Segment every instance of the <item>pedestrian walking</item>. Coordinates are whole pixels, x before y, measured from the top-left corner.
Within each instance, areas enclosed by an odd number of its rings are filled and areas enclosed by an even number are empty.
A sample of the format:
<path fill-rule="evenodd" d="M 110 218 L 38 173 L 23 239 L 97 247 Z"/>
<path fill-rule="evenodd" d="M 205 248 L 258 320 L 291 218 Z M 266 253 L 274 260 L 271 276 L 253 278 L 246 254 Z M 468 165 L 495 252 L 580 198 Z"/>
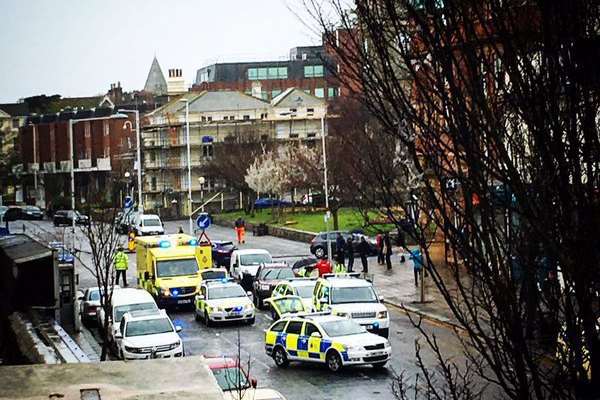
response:
<path fill-rule="evenodd" d="M 423 268 L 423 264 L 422 255 L 419 249 L 417 249 L 410 252 L 413 260 L 413 268 L 415 284 L 415 287 L 418 287 L 419 277 L 420 277 L 421 269 Z"/>
<path fill-rule="evenodd" d="M 238 244 L 246 243 L 245 242 L 245 223 L 244 218 L 240 217 L 235 221 L 234 226 L 234 230 L 235 228 Z"/>
<path fill-rule="evenodd" d="M 388 232 L 385 232 L 384 236 L 383 237 L 383 251 L 385 258 L 385 263 L 387 267 L 387 270 L 391 270 L 392 266 L 391 261 L 392 249 L 391 240 Z"/>
<path fill-rule="evenodd" d="M 353 239 L 351 235 L 347 240 L 346 243 L 346 253 L 348 260 L 347 267 L 347 271 L 349 272 L 353 272 L 354 256 L 354 250 Z"/>
<path fill-rule="evenodd" d="M 126 275 L 128 267 L 128 256 L 123 252 L 123 247 L 119 246 L 116 253 L 114 257 L 114 265 L 116 272 L 116 285 L 119 285 L 119 279 L 121 275 L 123 279 L 124 288 L 128 286 L 126 278 Z"/>
<path fill-rule="evenodd" d="M 369 250 L 369 246 L 364 236 L 362 236 L 360 240 L 360 242 L 358 246 L 358 252 L 361 260 L 362 266 L 362 272 L 366 274 L 367 272 L 368 274 L 368 261 L 367 257 Z"/>
<path fill-rule="evenodd" d="M 381 232 L 378 232 L 376 236 L 376 240 L 377 258 L 378 265 L 382 265 L 384 264 L 383 245 L 383 236 Z"/>
<path fill-rule="evenodd" d="M 341 234 L 338 232 L 336 240 L 336 245 L 337 263 L 340 264 L 345 265 L 345 253 L 344 255 L 345 247 L 345 242 Z"/>

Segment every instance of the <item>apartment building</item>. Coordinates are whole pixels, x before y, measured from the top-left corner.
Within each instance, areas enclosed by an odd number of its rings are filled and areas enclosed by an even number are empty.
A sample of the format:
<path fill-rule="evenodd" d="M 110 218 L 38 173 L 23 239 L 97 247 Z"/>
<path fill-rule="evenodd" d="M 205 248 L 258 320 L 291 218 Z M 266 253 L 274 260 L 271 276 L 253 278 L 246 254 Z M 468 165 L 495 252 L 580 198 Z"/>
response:
<path fill-rule="evenodd" d="M 290 140 L 301 140 L 312 141 L 321 137 L 321 118 L 325 116 L 326 102 L 300 89 L 288 88 L 269 102 L 237 91 L 214 91 L 190 92 L 145 116 L 142 131 L 145 209 L 155 209 L 178 204 L 180 214 L 190 213 L 187 198 L 188 189 L 186 123 L 186 101 L 189 108 L 190 141 L 191 155 L 190 159 L 192 199 L 196 207 L 213 192 L 223 190 L 226 186 L 219 178 L 205 176 L 204 169 L 214 156 L 213 144 L 227 141 L 239 136 L 254 135 L 264 140 L 278 140 L 284 143 Z M 200 177 L 204 178 L 204 184 L 200 185 Z"/>

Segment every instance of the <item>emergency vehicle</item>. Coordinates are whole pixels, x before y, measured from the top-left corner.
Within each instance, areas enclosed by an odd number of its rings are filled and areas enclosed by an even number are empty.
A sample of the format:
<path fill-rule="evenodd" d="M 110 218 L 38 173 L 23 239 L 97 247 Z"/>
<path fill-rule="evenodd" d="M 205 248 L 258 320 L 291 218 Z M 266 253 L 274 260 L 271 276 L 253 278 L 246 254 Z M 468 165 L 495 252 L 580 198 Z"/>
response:
<path fill-rule="evenodd" d="M 252 325 L 255 321 L 255 308 L 251 299 L 239 284 L 229 279 L 219 279 L 217 280 L 208 280 L 202 281 L 199 291 L 195 298 L 195 317 L 196 321 L 203 320 L 208 327 L 214 322 L 239 321 L 244 321 Z"/>
<path fill-rule="evenodd" d="M 387 339 L 370 333 L 352 319 L 331 315 L 327 313 L 314 313 L 304 315 L 286 316 L 273 324 L 265 331 L 265 350 L 267 355 L 271 356 L 278 367 L 286 367 L 290 361 L 314 362 L 323 363 L 333 372 L 338 372 L 343 366 L 370 364 L 377 368 L 384 367 L 391 357 L 391 347 Z"/>
<path fill-rule="evenodd" d="M 138 286 L 152 294 L 159 306 L 178 305 L 192 305 L 201 278 L 200 271 L 212 267 L 212 253 L 210 244 L 206 245 L 199 244 L 196 238 L 185 234 L 167 235 L 136 238 L 136 253 Z"/>
<path fill-rule="evenodd" d="M 316 278 L 295 278 L 278 284 L 273 291 L 271 297 L 276 298 L 290 295 L 295 296 L 299 296 L 307 309 L 311 311 L 313 310 L 312 298 L 315 285 L 316 285 Z"/>
<path fill-rule="evenodd" d="M 377 294 L 371 282 L 360 278 L 358 273 L 345 273 L 343 274 L 327 274 L 317 280 L 313 294 L 313 306 L 316 311 L 331 311 L 333 315 L 351 318 L 369 331 L 388 338 L 390 322 L 388 311 L 383 302 L 383 298 Z"/>

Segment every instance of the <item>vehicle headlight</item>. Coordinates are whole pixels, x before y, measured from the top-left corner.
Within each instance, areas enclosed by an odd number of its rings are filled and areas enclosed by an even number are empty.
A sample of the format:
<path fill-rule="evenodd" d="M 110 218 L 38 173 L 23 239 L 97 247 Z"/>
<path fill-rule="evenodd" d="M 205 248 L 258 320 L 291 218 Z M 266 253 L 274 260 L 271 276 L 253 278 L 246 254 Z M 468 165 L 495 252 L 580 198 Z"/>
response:
<path fill-rule="evenodd" d="M 180 346 L 181 345 L 181 341 L 178 341 L 170 345 L 169 349 L 171 350 L 176 348 Z"/>
<path fill-rule="evenodd" d="M 168 288 L 160 288 L 160 294 L 165 297 L 170 297 L 171 295 L 170 289 Z"/>
<path fill-rule="evenodd" d="M 381 311 L 377 313 L 377 318 L 380 319 L 386 319 L 388 316 L 388 312 L 386 311 Z"/>
<path fill-rule="evenodd" d="M 245 305 L 244 308 L 246 310 L 252 310 L 254 307 L 252 303 L 249 303 Z"/>
<path fill-rule="evenodd" d="M 346 346 L 346 351 L 360 351 L 364 349 L 360 346 Z"/>
<path fill-rule="evenodd" d="M 133 347 L 128 346 L 124 346 L 125 350 L 130 353 L 141 353 L 141 349 Z"/>
<path fill-rule="evenodd" d="M 260 286 L 261 290 L 266 291 L 268 291 L 270 289 L 270 285 L 268 284 L 261 284 Z"/>

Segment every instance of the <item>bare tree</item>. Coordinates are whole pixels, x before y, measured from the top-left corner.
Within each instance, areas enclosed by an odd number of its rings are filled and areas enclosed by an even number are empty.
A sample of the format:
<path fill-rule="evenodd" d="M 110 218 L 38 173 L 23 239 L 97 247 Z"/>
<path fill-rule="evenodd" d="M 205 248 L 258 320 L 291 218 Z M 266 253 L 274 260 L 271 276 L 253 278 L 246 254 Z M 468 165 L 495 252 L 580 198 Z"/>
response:
<path fill-rule="evenodd" d="M 592 1 L 450 0 L 397 1 L 385 0 L 356 1 L 352 6 L 341 0 L 322 2 L 307 0 L 307 5 L 324 37 L 336 67 L 331 71 L 371 113 L 363 125 L 395 148 L 397 157 L 385 152 L 367 154 L 359 165 L 363 176 L 371 174 L 366 167 L 380 165 L 376 187 L 366 180 L 356 187 L 361 197 L 400 225 L 399 214 L 412 220 L 408 232 L 423 249 L 426 269 L 455 317 L 464 330 L 463 351 L 478 380 L 491 384 L 483 392 L 461 390 L 459 375 L 448 373 L 454 362 L 439 356 L 440 381 L 427 380 L 427 368 L 421 370 L 433 398 L 465 398 L 488 397 L 492 393 L 515 399 L 570 398 L 597 398 L 600 394 L 600 339 L 599 332 L 600 242 L 596 233 L 600 222 L 599 179 L 600 163 L 599 120 L 599 73 L 594 61 L 599 55 L 600 8 Z M 433 222 L 449 242 L 446 261 L 432 260 L 425 231 Z M 439 355 L 439 349 L 428 340 L 429 348 Z M 450 269 L 451 283 L 442 271 Z"/>

